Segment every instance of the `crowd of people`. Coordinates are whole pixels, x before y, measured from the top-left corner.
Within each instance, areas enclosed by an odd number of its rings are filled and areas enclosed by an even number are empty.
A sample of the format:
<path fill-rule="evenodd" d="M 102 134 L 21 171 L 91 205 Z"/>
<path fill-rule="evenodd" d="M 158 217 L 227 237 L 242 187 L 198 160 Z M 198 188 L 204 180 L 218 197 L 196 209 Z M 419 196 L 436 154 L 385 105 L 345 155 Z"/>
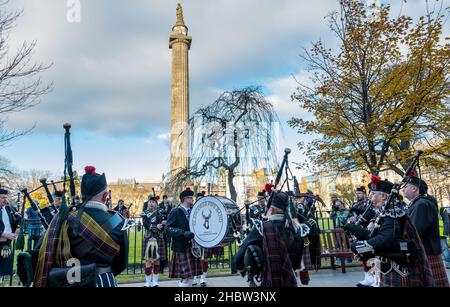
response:
<path fill-rule="evenodd" d="M 450 256 L 447 239 L 449 234 L 449 208 L 439 207 L 435 198 L 429 195 L 426 182 L 415 176 L 404 183 L 403 194 L 408 203 L 399 197 L 392 201 L 393 183 L 373 176 L 368 192 L 363 186 L 355 190 L 356 202 L 348 208 L 333 194 L 330 215 L 334 228 L 342 228 L 347 232 L 350 245 L 356 259 L 360 260 L 364 269 L 364 279 L 357 285 L 364 287 L 379 287 L 449 286 L 448 279 L 445 269 L 450 267 Z M 81 202 L 76 205 L 62 205 L 63 192 L 55 190 L 52 204 L 56 209 L 55 214 L 48 219 L 48 228 L 44 229 L 40 212 L 30 207 L 23 216 L 8 203 L 8 190 L 0 188 L 0 276 L 12 275 L 12 242 L 20 236 L 20 220 L 26 217 L 28 238 L 27 253 L 19 253 L 20 263 L 28 261 L 33 271 L 19 277 L 23 283 L 37 287 L 66 286 L 74 281 L 62 279 L 68 268 L 64 264 L 71 259 L 79 259 L 84 282 L 79 286 L 116 287 L 117 283 L 115 277 L 126 269 L 128 258 L 128 234 L 130 211 L 121 199 L 111 211 L 105 174 L 97 174 L 94 167 L 86 167 L 81 184 Z M 241 244 L 231 260 L 233 271 L 247 277 L 250 286 L 275 287 L 287 287 L 308 286 L 310 281 L 309 271 L 320 269 L 321 238 L 316 203 L 319 198 L 310 191 L 304 194 L 278 191 L 257 193 L 258 200 L 242 218 L 249 226 Z M 194 234 L 189 225 L 190 213 L 195 201 L 205 196 L 205 192 L 196 194 L 189 187 L 179 194 L 179 205 L 174 206 L 164 194 L 161 201 L 157 195 L 151 195 L 144 204 L 141 216 L 145 232 L 142 257 L 145 261 L 145 287 L 159 287 L 159 274 L 168 268 L 168 277 L 178 280 L 178 287 L 207 286 L 208 259 L 215 253 L 223 253 L 220 248 L 202 249 L 200 255 L 193 253 Z M 169 259 L 169 247 L 173 258 Z M 393 204 L 387 209 L 386 203 Z"/>

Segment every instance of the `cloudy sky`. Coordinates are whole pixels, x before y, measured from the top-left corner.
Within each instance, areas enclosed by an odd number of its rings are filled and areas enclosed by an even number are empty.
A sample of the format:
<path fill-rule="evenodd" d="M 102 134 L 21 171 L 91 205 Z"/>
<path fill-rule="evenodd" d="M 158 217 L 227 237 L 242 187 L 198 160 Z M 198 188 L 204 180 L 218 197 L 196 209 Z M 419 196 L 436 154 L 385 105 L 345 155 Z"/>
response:
<path fill-rule="evenodd" d="M 36 124 L 33 133 L 20 139 L 1 149 L 0 154 L 10 160 L 14 166 L 24 170 L 33 168 L 62 173 L 64 165 L 63 134 L 62 124 L 69 121 L 72 125 L 72 146 L 74 154 L 74 167 L 79 170 L 90 163 L 106 173 L 111 182 L 119 178 L 135 178 L 139 181 L 146 179 L 158 180 L 169 167 L 169 145 L 166 139 L 170 129 L 171 52 L 168 47 L 170 31 L 176 20 L 175 9 L 178 1 L 172 0 L 44 0 L 12 0 L 8 5 L 8 10 L 24 9 L 24 13 L 10 37 L 12 50 L 24 41 L 38 41 L 34 56 L 36 61 L 54 65 L 42 75 L 43 80 L 54 84 L 54 90 L 43 98 L 37 107 L 9 116 L 8 127 L 12 129 L 26 129 Z M 280 156 L 284 147 L 294 148 L 291 161 L 298 161 L 302 158 L 295 146 L 301 137 L 285 123 L 292 115 L 305 116 L 295 103 L 289 100 L 296 87 L 294 77 L 306 80 L 306 73 L 298 55 L 303 47 L 308 47 L 312 40 L 322 39 L 331 47 L 334 42 L 323 16 L 338 8 L 338 0 L 181 0 L 184 10 L 184 18 L 193 40 L 190 56 L 190 90 L 191 112 L 201 106 L 213 102 L 221 92 L 251 85 L 261 85 L 278 112 L 285 136 L 279 140 Z M 408 1 L 403 7 L 404 13 L 414 16 L 425 12 L 425 0 Z M 71 2 L 79 2 L 81 10 L 80 22 L 69 22 L 67 16 Z M 394 12 L 399 12 L 401 0 L 392 3 Z"/>

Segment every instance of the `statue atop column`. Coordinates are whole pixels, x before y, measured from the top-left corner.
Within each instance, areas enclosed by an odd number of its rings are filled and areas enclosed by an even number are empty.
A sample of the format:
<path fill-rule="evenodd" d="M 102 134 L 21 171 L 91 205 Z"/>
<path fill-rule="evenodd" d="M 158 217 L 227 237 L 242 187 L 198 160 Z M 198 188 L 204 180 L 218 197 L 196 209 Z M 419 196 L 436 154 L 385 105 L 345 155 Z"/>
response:
<path fill-rule="evenodd" d="M 176 16 L 177 14 L 177 20 L 176 25 L 184 25 L 183 11 L 182 7 L 180 3 L 178 3 L 176 11 L 177 11 Z"/>

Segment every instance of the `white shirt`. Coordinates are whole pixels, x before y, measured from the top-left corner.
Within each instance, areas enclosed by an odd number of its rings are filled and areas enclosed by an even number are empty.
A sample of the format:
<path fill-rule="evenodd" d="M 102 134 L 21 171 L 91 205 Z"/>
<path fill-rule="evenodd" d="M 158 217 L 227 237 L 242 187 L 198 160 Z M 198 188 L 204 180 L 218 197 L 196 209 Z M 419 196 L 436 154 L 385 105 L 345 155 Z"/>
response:
<path fill-rule="evenodd" d="M 8 233 L 12 233 L 12 230 L 10 222 L 8 213 L 6 209 L 6 207 L 2 207 L 4 208 L 1 208 L 2 212 L 2 220 L 5 227 L 3 232 L 4 234 Z"/>

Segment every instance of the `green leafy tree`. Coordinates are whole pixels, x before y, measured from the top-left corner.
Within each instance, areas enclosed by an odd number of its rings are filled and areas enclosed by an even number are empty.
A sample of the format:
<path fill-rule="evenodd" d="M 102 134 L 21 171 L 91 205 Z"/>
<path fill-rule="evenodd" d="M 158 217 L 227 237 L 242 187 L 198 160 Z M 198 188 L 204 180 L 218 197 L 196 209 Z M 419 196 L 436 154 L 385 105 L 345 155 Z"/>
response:
<path fill-rule="evenodd" d="M 316 137 L 310 142 L 301 141 L 299 146 L 316 167 L 316 171 L 325 170 L 339 172 L 366 170 L 376 174 L 383 170 L 391 169 L 401 175 L 415 149 L 424 149 L 427 162 L 441 168 L 448 169 L 450 154 L 449 126 L 450 120 L 448 100 L 450 92 L 449 76 L 450 52 L 449 37 L 443 37 L 443 29 L 449 8 L 443 8 L 441 0 L 435 3 L 435 7 L 415 22 L 410 17 L 402 15 L 391 19 L 389 5 L 366 7 L 363 2 L 356 0 L 341 0 L 340 11 L 328 15 L 329 26 L 338 41 L 338 50 L 327 49 L 322 41 L 314 42 L 310 50 L 304 49 L 302 56 L 312 73 L 311 85 L 299 83 L 298 89 L 291 98 L 299 103 L 300 107 L 312 115 L 312 119 L 292 118 L 289 122 L 290 126 L 297 129 L 300 134 L 309 134 Z"/>

